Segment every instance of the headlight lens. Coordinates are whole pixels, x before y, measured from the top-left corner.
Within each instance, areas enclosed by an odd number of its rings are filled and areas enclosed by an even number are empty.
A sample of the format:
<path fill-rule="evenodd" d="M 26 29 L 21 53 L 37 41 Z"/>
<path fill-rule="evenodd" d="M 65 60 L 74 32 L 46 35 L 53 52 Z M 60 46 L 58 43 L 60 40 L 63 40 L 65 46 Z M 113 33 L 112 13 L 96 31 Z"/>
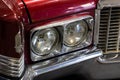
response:
<path fill-rule="evenodd" d="M 69 25 L 65 26 L 64 39 L 64 44 L 68 46 L 75 46 L 81 43 L 85 38 L 87 34 L 88 30 L 87 23 L 83 20 L 75 22 L 68 24 Z"/>
<path fill-rule="evenodd" d="M 31 46 L 33 51 L 39 55 L 42 56 L 49 54 L 55 46 L 58 41 L 58 36 L 59 36 L 57 31 L 55 30 L 57 29 L 52 28 L 50 29 L 46 29 L 38 31 L 35 32 L 32 38 L 32 42 Z"/>

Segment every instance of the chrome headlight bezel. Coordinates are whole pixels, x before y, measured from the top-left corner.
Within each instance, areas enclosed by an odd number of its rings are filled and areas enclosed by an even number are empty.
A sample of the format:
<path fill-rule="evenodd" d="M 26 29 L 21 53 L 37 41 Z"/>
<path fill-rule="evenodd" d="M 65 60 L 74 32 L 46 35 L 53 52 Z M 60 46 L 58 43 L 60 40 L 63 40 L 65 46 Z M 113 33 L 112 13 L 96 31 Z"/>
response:
<path fill-rule="evenodd" d="M 92 44 L 93 27 L 93 17 L 92 17 L 89 15 L 85 15 L 83 16 L 77 17 L 64 20 L 63 20 L 52 22 L 46 25 L 40 26 L 37 27 L 31 30 L 31 34 L 30 41 L 31 39 L 31 38 L 34 32 L 40 30 L 53 28 L 57 29 L 57 30 L 59 34 L 59 41 L 57 45 L 52 51 L 49 55 L 43 56 L 42 56 L 35 54 L 31 49 L 31 57 L 32 61 L 37 61 L 45 59 L 52 57 L 53 57 L 69 52 L 80 49 L 84 48 Z M 66 26 L 67 25 L 74 22 L 81 21 L 81 20 L 85 21 L 85 24 L 86 22 L 88 28 L 86 29 L 89 31 L 87 31 L 85 36 L 83 37 L 86 39 L 84 39 L 78 44 L 74 46 L 66 46 L 64 43 L 64 29 Z"/>

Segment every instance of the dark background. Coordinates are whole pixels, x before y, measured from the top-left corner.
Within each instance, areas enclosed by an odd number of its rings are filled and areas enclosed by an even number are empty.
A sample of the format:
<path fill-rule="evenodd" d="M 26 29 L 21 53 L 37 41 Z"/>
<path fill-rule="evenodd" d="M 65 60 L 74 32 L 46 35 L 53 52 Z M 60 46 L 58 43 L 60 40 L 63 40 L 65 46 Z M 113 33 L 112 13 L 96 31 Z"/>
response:
<path fill-rule="evenodd" d="M 59 78 L 53 79 L 56 80 L 95 80 L 93 79 L 89 79 L 81 75 L 78 75 L 74 74 L 72 75 L 64 76 Z M 120 79 L 108 79 L 111 80 L 120 80 Z"/>

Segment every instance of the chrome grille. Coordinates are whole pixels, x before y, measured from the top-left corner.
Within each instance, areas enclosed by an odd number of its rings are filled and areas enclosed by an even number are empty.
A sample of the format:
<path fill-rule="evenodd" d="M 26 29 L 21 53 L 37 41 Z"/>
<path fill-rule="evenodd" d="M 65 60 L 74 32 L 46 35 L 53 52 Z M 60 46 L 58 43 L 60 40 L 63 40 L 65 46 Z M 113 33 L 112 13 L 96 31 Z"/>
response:
<path fill-rule="evenodd" d="M 2 55 L 0 55 L 0 73 L 1 73 L 8 76 L 15 77 L 20 77 L 24 69 L 24 56 L 20 56 L 22 57 L 20 59 L 16 58 L 7 57 Z"/>
<path fill-rule="evenodd" d="M 100 18 L 99 25 L 97 26 L 99 26 L 98 45 L 97 43 L 98 48 L 102 49 L 104 53 L 118 53 L 120 50 L 119 35 L 120 37 L 119 31 L 120 33 L 120 7 L 104 7 L 104 8 L 100 10 L 100 16 L 99 14 Z"/>

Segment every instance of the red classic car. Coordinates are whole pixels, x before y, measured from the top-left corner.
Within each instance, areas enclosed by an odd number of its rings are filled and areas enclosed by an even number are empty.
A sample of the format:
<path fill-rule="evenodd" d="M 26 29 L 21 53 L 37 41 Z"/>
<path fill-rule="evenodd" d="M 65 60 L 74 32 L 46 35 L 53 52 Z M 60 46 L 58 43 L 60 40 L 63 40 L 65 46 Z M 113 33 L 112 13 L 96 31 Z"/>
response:
<path fill-rule="evenodd" d="M 49 80 L 72 73 L 81 74 L 88 78 L 95 79 L 109 79 L 120 78 L 120 54 L 119 56 L 120 50 L 120 4 L 119 0 L 0 0 L 0 80 Z"/>

